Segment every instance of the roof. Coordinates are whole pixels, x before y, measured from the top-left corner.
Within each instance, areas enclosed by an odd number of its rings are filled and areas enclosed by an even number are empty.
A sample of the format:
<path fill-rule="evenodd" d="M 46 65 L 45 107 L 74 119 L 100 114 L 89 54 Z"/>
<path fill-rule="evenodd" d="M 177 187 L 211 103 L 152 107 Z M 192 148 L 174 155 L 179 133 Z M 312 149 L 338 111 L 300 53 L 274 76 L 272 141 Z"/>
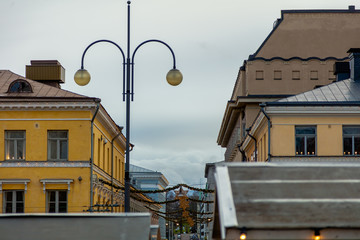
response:
<path fill-rule="evenodd" d="M 359 199 L 360 175 L 360 162 L 326 162 L 316 163 L 312 162 L 251 163 L 236 162 L 238 163 L 224 163 L 216 165 L 216 183 L 218 211 L 220 218 L 220 229 L 224 240 L 227 229 L 235 228 L 258 229 L 305 229 L 328 228 L 360 228 L 360 203 Z"/>
<path fill-rule="evenodd" d="M 130 165 L 130 172 L 138 172 L 151 173 L 155 172 L 155 171 L 141 167 L 131 164 Z"/>
<path fill-rule="evenodd" d="M 340 81 L 309 91 L 299 94 L 278 100 L 279 101 L 265 103 L 268 105 L 300 105 L 304 104 L 309 105 L 320 105 L 334 105 L 338 104 L 345 105 L 350 105 L 354 104 L 356 105 L 360 104 L 360 82 L 357 82 L 350 79 Z"/>
<path fill-rule="evenodd" d="M 8 70 L 0 70 L 0 98 L 23 98 L 21 97 L 28 98 L 64 98 L 81 99 L 85 100 L 86 99 L 90 99 L 92 98 L 82 95 L 78 94 L 65 90 L 55 87 L 42 83 L 29 79 L 14 73 Z M 9 87 L 12 82 L 19 79 L 24 80 L 28 82 L 31 86 L 33 92 L 12 93 L 8 93 Z"/>
<path fill-rule="evenodd" d="M 355 6 L 349 6 L 349 9 L 344 9 L 332 10 L 328 9 L 316 10 L 281 10 L 281 18 L 277 19 L 272 30 L 254 54 L 249 56 L 249 60 L 261 59 L 263 60 L 270 59 L 277 57 L 284 60 L 288 60 L 294 57 L 301 59 L 310 59 L 314 58 L 321 59 L 336 59 L 338 60 L 346 58 L 346 51 L 353 46 L 357 46 L 359 36 L 360 10 L 355 10 Z M 318 43 L 322 45 L 327 47 L 320 47 Z"/>

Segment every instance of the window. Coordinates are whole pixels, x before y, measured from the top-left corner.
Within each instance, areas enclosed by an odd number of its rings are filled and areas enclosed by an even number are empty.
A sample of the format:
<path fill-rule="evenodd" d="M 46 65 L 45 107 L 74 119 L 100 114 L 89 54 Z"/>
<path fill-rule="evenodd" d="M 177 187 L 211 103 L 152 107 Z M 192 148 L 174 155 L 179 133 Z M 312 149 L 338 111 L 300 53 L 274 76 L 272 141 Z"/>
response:
<path fill-rule="evenodd" d="M 310 71 L 310 80 L 318 80 L 318 71 Z"/>
<path fill-rule="evenodd" d="M 360 155 L 360 126 L 343 126 L 343 145 L 344 155 Z"/>
<path fill-rule="evenodd" d="M 9 85 L 8 93 L 23 93 L 23 92 L 27 93 L 31 93 L 33 92 L 31 86 L 27 81 L 20 79 L 18 79 L 11 83 L 10 87 Z"/>
<path fill-rule="evenodd" d="M 282 80 L 282 72 L 279 70 L 275 70 L 274 73 L 274 80 Z"/>
<path fill-rule="evenodd" d="M 256 80 L 264 80 L 264 72 L 261 70 L 257 70 L 256 73 Z"/>
<path fill-rule="evenodd" d="M 328 79 L 331 81 L 332 81 L 336 80 L 336 76 L 334 75 L 334 71 L 330 71 L 329 69 L 328 75 Z"/>
<path fill-rule="evenodd" d="M 68 158 L 68 131 L 48 131 L 48 160 L 67 160 Z"/>
<path fill-rule="evenodd" d="M 316 155 L 316 127 L 314 126 L 296 126 L 295 129 L 296 149 L 296 155 L 303 155 L 307 156 L 308 155 Z"/>
<path fill-rule="evenodd" d="M 25 160 L 25 131 L 5 131 L 5 159 L 8 160 Z"/>
<path fill-rule="evenodd" d="M 66 213 L 67 211 L 67 190 L 48 190 L 47 193 L 47 212 L 50 213 Z"/>
<path fill-rule="evenodd" d="M 20 190 L 13 190 L 11 191 L 4 191 L 3 198 L 3 213 L 24 213 L 24 191 Z"/>
<path fill-rule="evenodd" d="M 292 72 L 292 80 L 300 80 L 300 71 L 295 70 L 293 71 Z"/>

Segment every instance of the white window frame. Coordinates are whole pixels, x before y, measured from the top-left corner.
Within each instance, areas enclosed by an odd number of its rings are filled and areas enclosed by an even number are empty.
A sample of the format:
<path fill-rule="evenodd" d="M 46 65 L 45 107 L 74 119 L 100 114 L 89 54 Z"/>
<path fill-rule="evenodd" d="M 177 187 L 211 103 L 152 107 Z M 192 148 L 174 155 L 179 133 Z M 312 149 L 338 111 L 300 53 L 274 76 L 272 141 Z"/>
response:
<path fill-rule="evenodd" d="M 301 125 L 299 126 L 295 126 L 295 155 L 298 156 L 316 156 L 317 154 L 317 126 L 311 125 L 307 126 L 305 125 Z M 296 152 L 296 146 L 297 148 L 296 139 L 298 137 L 304 137 L 304 154 L 300 154 Z M 315 141 L 315 150 L 314 154 L 308 154 L 308 138 L 310 137 L 314 137 Z M 315 132 L 314 134 L 297 134 L 296 131 L 297 128 L 314 128 Z"/>
<path fill-rule="evenodd" d="M 5 159 L 8 160 L 25 160 L 26 158 L 26 131 L 24 130 L 5 130 Z M 19 141 L 23 141 L 23 150 L 22 148 L 23 154 L 23 158 L 19 158 L 17 148 L 18 150 L 18 142 L 21 142 Z M 25 135 L 21 138 L 12 138 L 8 136 L 11 132 L 12 134 L 14 132 L 21 132 Z M 11 157 L 9 154 L 10 150 L 9 152 L 10 142 L 13 141 L 14 143 L 14 158 L 11 159 Z"/>
<path fill-rule="evenodd" d="M 69 139 L 68 141 L 69 135 L 68 130 L 48 130 L 48 160 L 57 161 L 63 161 L 68 160 L 68 156 L 69 152 L 68 153 L 69 145 Z M 50 135 L 51 132 L 66 132 L 67 136 L 66 138 L 51 138 Z M 63 141 L 65 140 L 67 141 L 66 154 L 66 158 L 61 158 L 61 150 L 60 152 L 61 146 L 61 141 Z M 51 158 L 51 141 L 56 141 L 56 158 Z"/>
<path fill-rule="evenodd" d="M 360 126 L 358 125 L 348 125 L 350 126 L 344 125 L 343 128 L 343 147 L 344 155 L 349 156 L 356 156 L 360 155 L 360 153 L 356 153 L 355 155 L 355 138 L 359 138 L 360 136 L 360 134 L 356 133 L 351 133 L 345 134 L 344 132 L 344 128 L 360 128 Z M 351 147 L 352 149 L 350 154 L 345 154 L 344 143 L 344 138 L 346 137 L 351 137 L 351 141 L 352 146 Z"/>
<path fill-rule="evenodd" d="M 59 196 L 59 192 L 65 192 L 66 194 L 66 212 L 62 212 L 65 213 L 69 212 L 68 211 L 68 191 L 66 190 L 57 189 L 55 190 L 46 190 L 46 212 L 49 213 L 50 207 L 50 192 L 55 192 L 55 212 L 53 213 L 59 213 L 59 203 L 60 205 Z"/>
<path fill-rule="evenodd" d="M 3 193 L 3 213 L 7 214 L 16 213 L 24 213 L 25 211 L 25 191 L 23 190 L 4 190 Z M 12 206 L 12 211 L 10 212 L 6 212 L 6 206 L 8 202 L 6 199 L 7 194 L 10 194 L 8 193 L 12 194 L 12 198 L 11 202 Z M 22 203 L 23 207 L 23 212 L 18 212 L 16 211 L 16 207 L 17 203 Z M 18 192 L 22 192 L 23 197 L 22 201 L 17 201 L 17 197 L 16 193 Z"/>

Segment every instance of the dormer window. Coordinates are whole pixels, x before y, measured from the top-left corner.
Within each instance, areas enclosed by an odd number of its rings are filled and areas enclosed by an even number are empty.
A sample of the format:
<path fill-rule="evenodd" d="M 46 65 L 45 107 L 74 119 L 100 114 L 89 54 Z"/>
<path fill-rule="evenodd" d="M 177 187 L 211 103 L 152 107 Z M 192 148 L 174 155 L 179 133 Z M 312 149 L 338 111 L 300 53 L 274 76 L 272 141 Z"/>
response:
<path fill-rule="evenodd" d="M 21 79 L 18 79 L 11 83 L 8 90 L 8 93 L 33 93 L 31 85 L 25 80 Z"/>

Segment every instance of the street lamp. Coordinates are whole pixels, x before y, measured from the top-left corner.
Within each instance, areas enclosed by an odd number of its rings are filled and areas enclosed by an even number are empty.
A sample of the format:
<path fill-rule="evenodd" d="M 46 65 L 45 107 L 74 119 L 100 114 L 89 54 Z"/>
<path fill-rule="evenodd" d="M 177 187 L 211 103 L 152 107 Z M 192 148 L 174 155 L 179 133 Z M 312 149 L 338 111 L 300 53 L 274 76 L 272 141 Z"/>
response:
<path fill-rule="evenodd" d="M 133 52 L 131 57 L 130 52 L 130 7 L 131 1 L 127 1 L 127 16 L 128 20 L 127 25 L 127 54 L 126 58 L 124 52 L 120 46 L 114 42 L 109 40 L 99 40 L 92 43 L 84 50 L 82 57 L 81 64 L 81 68 L 75 73 L 74 78 L 75 82 L 80 86 L 84 86 L 88 84 L 91 78 L 90 74 L 88 72 L 84 67 L 84 58 L 86 53 L 89 48 L 95 44 L 102 42 L 109 43 L 117 47 L 120 51 L 122 55 L 123 59 L 123 100 L 126 104 L 126 152 L 125 175 L 125 189 L 124 193 L 125 197 L 125 212 L 130 212 L 130 177 L 129 173 L 130 163 L 130 101 L 133 101 L 133 96 L 134 92 L 133 88 L 134 84 L 134 58 L 137 51 L 140 47 L 147 43 L 152 42 L 156 42 L 165 45 L 170 51 L 172 55 L 173 59 L 173 67 L 167 74 L 166 78 L 169 84 L 175 86 L 179 85 L 182 81 L 183 77 L 180 71 L 176 69 L 176 65 L 175 56 L 173 51 L 169 45 L 162 41 L 154 39 L 145 41 L 138 45 Z M 93 195 L 91 190 L 90 203 L 90 210 L 92 210 Z M 92 174 L 90 174 L 90 181 L 92 186 Z"/>

